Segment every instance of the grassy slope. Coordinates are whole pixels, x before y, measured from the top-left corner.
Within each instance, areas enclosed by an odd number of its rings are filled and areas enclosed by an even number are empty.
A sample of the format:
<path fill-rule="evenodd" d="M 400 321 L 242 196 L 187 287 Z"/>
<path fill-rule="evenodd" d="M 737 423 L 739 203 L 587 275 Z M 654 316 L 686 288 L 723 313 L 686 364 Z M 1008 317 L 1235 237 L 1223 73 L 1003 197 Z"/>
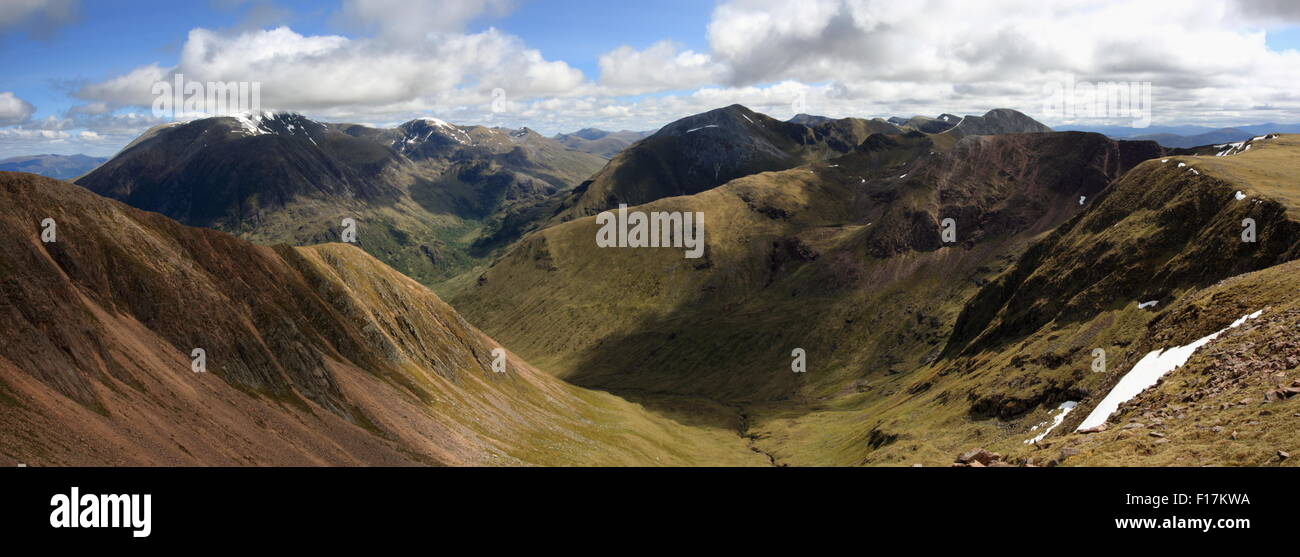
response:
<path fill-rule="evenodd" d="M 1204 358 L 1215 358 L 1218 351 L 1245 350 L 1260 358 L 1260 346 L 1276 347 L 1288 319 L 1294 320 L 1294 262 L 1219 282 L 1226 278 L 1297 256 L 1293 200 L 1300 184 L 1280 178 L 1260 187 L 1236 181 L 1256 176 L 1277 176 L 1274 168 L 1300 165 L 1300 151 L 1293 135 L 1258 145 L 1240 158 L 1170 157 L 1167 163 L 1151 160 L 1133 171 L 1087 211 L 1035 247 L 1051 246 L 1046 264 L 1039 265 L 1033 249 L 1016 264 L 1034 273 L 1015 288 L 1021 299 L 1000 311 L 991 326 L 1011 320 L 1033 324 L 1023 336 L 1009 333 L 1024 328 L 1008 327 L 983 347 L 921 369 L 913 375 L 883 380 L 871 389 L 890 393 L 886 398 L 861 394 L 829 402 L 809 414 L 797 413 L 778 407 L 753 409 L 762 417 L 753 424 L 764 450 L 791 464 L 830 464 L 947 465 L 957 453 L 978 445 L 1020 458 L 1031 457 L 1041 464 L 1058 458 L 1061 446 L 1082 444 L 1085 456 L 1066 460 L 1066 464 L 1269 464 L 1273 450 L 1294 446 L 1294 434 L 1287 432 L 1285 402 L 1262 410 L 1252 404 L 1227 408 L 1203 404 L 1169 426 L 1172 443 L 1159 443 L 1143 431 L 1047 439 L 1043 450 L 1031 450 L 1021 442 L 1033 436 L 1029 427 L 1047 421 L 1060 401 L 1083 400 L 1056 433 L 1069 432 L 1134 364 L 1150 350 L 1187 343 L 1219 329 L 1245 314 L 1269 305 L 1276 320 L 1263 320 L 1226 335 L 1220 348 L 1207 349 L 1158 389 L 1161 403 L 1179 399 L 1181 390 L 1207 373 Z M 1262 369 L 1294 369 L 1294 360 L 1270 367 L 1249 363 L 1250 376 L 1212 402 L 1262 396 Z M 1214 424 L 1249 424 L 1251 442 L 1225 441 L 1206 432 Z M 1241 245 L 1238 222 L 1247 215 L 1260 219 L 1260 244 Z M 1106 349 L 1109 373 L 1090 373 L 1093 348 Z M 1236 202 L 1232 196 L 1235 187 L 1272 194 L 1266 199 Z M 1164 414 L 1164 403 L 1119 415 L 1121 424 L 1148 411 Z M 1138 300 L 1161 299 L 1155 312 L 1136 308 Z M 1280 349 L 1274 356 L 1296 358 L 1295 347 Z M 1179 161 L 1201 170 L 1200 177 L 1176 166 Z M 1218 168 L 1233 169 L 1230 183 L 1217 175 Z M 998 280 L 1016 275 L 1015 266 Z"/>
<path fill-rule="evenodd" d="M 427 289 L 352 246 L 331 245 L 302 248 L 255 246 L 215 231 L 183 227 L 159 215 L 135 210 L 67 184 L 24 174 L 0 173 L 0 226 L 8 237 L 21 239 L 0 252 L 5 287 L 0 305 L 12 330 L 0 352 L 0 454 L 5 461 L 38 464 L 511 464 L 767 464 L 727 427 L 684 426 L 611 395 L 583 390 L 553 379 L 513 356 L 505 375 L 490 370 L 492 342 Z M 35 223 L 48 216 L 59 221 L 59 242 L 42 245 Z M 189 351 L 194 345 L 207 349 L 209 374 L 191 373 Z"/>
<path fill-rule="evenodd" d="M 750 430 L 760 448 L 789 463 L 857 463 L 873 433 L 862 411 L 877 412 L 907 398 L 905 377 L 937 356 L 963 304 L 1032 240 L 1077 210 L 1078 187 L 1091 197 L 1105 184 L 1104 178 L 1086 179 L 1090 158 L 1063 165 L 1063 179 L 1039 168 L 1045 157 L 1059 157 L 1086 136 L 973 138 L 962 156 L 934 153 L 927 141 L 784 171 L 750 176 L 693 196 L 665 199 L 643 206 L 643 210 L 699 210 L 706 213 L 708 249 L 705 260 L 687 260 L 677 249 L 603 250 L 594 246 L 595 223 L 589 218 L 551 227 L 533 235 L 452 300 L 471 319 L 542 368 L 574 382 L 631 396 L 673 416 L 684 415 L 693 404 L 738 406 L 750 416 Z M 989 215 L 987 228 L 966 232 L 980 239 L 955 247 L 929 246 L 940 213 L 979 219 Z M 808 351 L 810 373 L 790 373 L 790 351 L 796 346 Z M 818 420 L 841 409 L 853 410 L 839 431 Z M 941 421 L 946 412 L 957 420 L 943 427 L 957 427 L 965 413 L 952 404 L 930 412 Z M 690 398 L 667 404 L 666 393 Z M 933 183 L 958 185 L 938 192 Z M 996 226 L 1017 223 L 1013 231 Z"/>
<path fill-rule="evenodd" d="M 1187 363 L 1124 406 L 1111 419 L 1110 429 L 1099 434 L 1061 434 L 1035 446 L 1016 447 L 1011 456 L 1045 462 L 1061 458 L 1063 449 L 1069 448 L 1079 453 L 1062 460 L 1069 465 L 1201 466 L 1205 465 L 1296 466 L 1300 460 L 1280 460 L 1276 452 L 1281 449 L 1295 455 L 1300 445 L 1294 426 L 1300 415 L 1300 396 L 1269 402 L 1264 394 L 1276 384 L 1289 385 L 1300 378 L 1300 345 L 1294 332 L 1300 324 L 1300 301 L 1294 296 L 1300 286 L 1300 262 L 1293 262 L 1231 278 L 1188 296 L 1168 310 L 1173 327 L 1156 329 L 1157 338 L 1182 337 L 1181 330 L 1200 332 L 1262 309 L 1261 316 L 1229 331 L 1195 353 Z M 1144 425 L 1133 429 L 1117 427 L 1132 423 Z"/>

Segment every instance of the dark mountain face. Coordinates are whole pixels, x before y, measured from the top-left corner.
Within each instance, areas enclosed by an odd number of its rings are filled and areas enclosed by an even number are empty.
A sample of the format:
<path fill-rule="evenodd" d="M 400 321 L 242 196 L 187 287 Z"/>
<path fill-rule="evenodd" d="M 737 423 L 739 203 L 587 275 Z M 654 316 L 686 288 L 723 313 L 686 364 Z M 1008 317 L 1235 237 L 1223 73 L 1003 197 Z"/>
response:
<path fill-rule="evenodd" d="M 258 225 L 268 213 L 280 212 L 299 199 L 312 199 L 327 203 L 356 200 L 365 203 L 392 204 L 402 191 L 384 172 L 402 172 L 404 161 L 393 151 L 292 114 L 267 114 L 255 116 L 210 118 L 167 128 L 130 147 L 76 183 L 101 195 L 118 199 L 138 208 L 162 213 L 191 225 L 240 231 Z"/>
<path fill-rule="evenodd" d="M 25 172 L 36 174 L 52 178 L 69 180 L 74 179 L 90 171 L 108 159 L 103 157 L 91 157 L 79 154 L 75 155 L 62 155 L 44 154 L 46 155 L 22 156 L 0 160 L 0 171 Z"/>
<path fill-rule="evenodd" d="M 730 180 L 762 172 L 788 169 L 809 162 L 824 160 L 850 152 L 871 134 L 898 135 L 910 130 L 928 134 L 943 134 L 942 143 L 945 148 L 958 138 L 966 136 L 1051 131 L 1047 127 L 1014 110 L 996 109 L 981 117 L 968 117 L 969 123 L 962 127 L 957 118 L 947 114 L 933 119 L 924 117 L 867 120 L 854 118 L 834 119 L 804 115 L 783 123 L 739 105 L 734 105 L 681 119 L 663 127 L 660 131 L 623 151 L 598 173 L 568 196 L 551 222 L 555 223 L 595 214 L 623 203 L 635 205 L 671 196 L 688 195 L 713 188 Z"/>
<path fill-rule="evenodd" d="M 948 119 L 931 118 L 923 116 L 916 116 L 908 120 L 905 127 L 929 134 L 938 133 L 945 131 L 956 125 L 956 121 Z"/>
<path fill-rule="evenodd" d="M 734 105 L 675 121 L 620 153 L 598 173 L 571 194 L 565 201 L 553 223 L 596 213 L 622 203 L 635 205 L 666 197 L 691 194 L 707 190 L 733 179 L 761 172 L 787 169 L 810 161 L 821 160 L 849 152 L 871 133 L 901 134 L 897 127 L 880 120 L 841 119 L 810 126 L 777 120 L 739 105 Z"/>
<path fill-rule="evenodd" d="M 322 124 L 295 114 L 263 113 L 207 119 L 155 128 L 77 183 L 95 192 L 146 210 L 160 212 L 187 224 L 225 230 L 259 242 L 302 244 L 338 241 L 341 219 L 354 218 L 362 230 L 356 240 L 361 247 L 406 273 L 428 283 L 449 277 L 525 231 L 527 226 L 507 226 L 517 213 L 550 212 L 563 194 L 600 167 L 602 158 L 569 149 L 528 129 L 510 130 L 457 126 L 433 119 L 415 120 L 389 130 L 346 124 Z"/>

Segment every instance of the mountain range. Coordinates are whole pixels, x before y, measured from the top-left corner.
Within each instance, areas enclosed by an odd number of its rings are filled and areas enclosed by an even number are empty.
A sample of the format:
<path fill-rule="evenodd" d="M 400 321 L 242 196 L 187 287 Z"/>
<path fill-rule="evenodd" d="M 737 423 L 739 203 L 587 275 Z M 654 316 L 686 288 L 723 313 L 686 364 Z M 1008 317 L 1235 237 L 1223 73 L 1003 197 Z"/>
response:
<path fill-rule="evenodd" d="M 1284 465 L 1300 388 L 1300 347 L 1291 331 L 1300 323 L 1300 182 L 1290 170 L 1300 161 L 1300 137 L 1267 132 L 1229 145 L 1170 146 L 1079 131 L 1054 131 L 1020 112 L 998 108 L 982 115 L 862 119 L 801 115 L 784 122 L 736 104 L 684 118 L 635 141 L 592 129 L 556 137 L 421 118 L 391 129 L 317 122 L 296 114 L 266 112 L 155 127 L 74 185 L 24 174 L 0 173 L 0 225 L 18 241 L 0 256 L 6 275 L 2 303 L 17 331 L 0 350 L 0 412 L 6 457 L 37 463 L 877 465 Z M 702 215 L 704 254 L 692 259 L 676 248 L 601 247 L 601 218 L 623 207 L 637 213 Z M 356 245 L 338 244 L 343 217 L 358 221 Z M 195 347 L 206 349 L 207 373 L 191 371 Z M 41 240 L 47 217 L 57 223 L 58 241 Z M 1181 364 L 1152 375 L 1149 367 L 1176 356 Z"/>
<path fill-rule="evenodd" d="M 392 129 L 316 122 L 297 114 L 270 112 L 204 119 L 155 127 L 77 183 L 94 192 L 146 210 L 159 212 L 186 224 L 220 229 L 256 242 L 304 245 L 340 240 L 343 219 L 352 218 L 360 230 L 357 245 L 403 273 L 427 283 L 447 278 L 488 258 L 496 247 L 525 231 L 516 221 L 532 222 L 605 162 L 601 157 L 569 149 L 528 129 L 510 130 L 472 126 L 457 126 L 435 119 L 412 120 Z"/>
<path fill-rule="evenodd" d="M 611 132 L 593 128 L 586 128 L 570 134 L 558 134 L 553 138 L 571 149 L 597 155 L 607 159 L 611 158 L 626 147 L 652 134 L 654 132 L 639 132 L 626 130 L 615 132 Z"/>
<path fill-rule="evenodd" d="M 25 172 L 58 179 L 72 180 L 92 170 L 108 159 L 103 157 L 92 157 L 80 154 L 72 155 L 64 155 L 45 154 L 41 155 L 11 157 L 0 161 L 0 171 Z"/>
<path fill-rule="evenodd" d="M 1177 147 L 1188 148 L 1213 144 L 1233 143 L 1272 133 L 1300 133 L 1300 124 L 1287 124 L 1265 123 L 1267 124 L 1246 125 L 1223 128 L 1214 128 L 1203 126 L 1151 126 L 1144 128 L 1117 126 L 1062 126 L 1060 130 L 1091 131 L 1104 134 L 1114 138 L 1154 140 L 1167 147 Z"/>

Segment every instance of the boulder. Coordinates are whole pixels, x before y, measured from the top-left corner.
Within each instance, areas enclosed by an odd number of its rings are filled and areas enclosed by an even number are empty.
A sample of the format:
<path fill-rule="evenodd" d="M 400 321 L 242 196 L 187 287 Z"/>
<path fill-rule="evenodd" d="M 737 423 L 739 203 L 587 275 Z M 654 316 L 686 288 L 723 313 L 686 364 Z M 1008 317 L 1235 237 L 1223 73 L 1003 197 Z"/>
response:
<path fill-rule="evenodd" d="M 1001 456 L 981 448 L 977 448 L 966 452 L 957 458 L 957 462 L 972 465 L 977 462 L 983 467 L 996 460 L 1000 460 Z"/>

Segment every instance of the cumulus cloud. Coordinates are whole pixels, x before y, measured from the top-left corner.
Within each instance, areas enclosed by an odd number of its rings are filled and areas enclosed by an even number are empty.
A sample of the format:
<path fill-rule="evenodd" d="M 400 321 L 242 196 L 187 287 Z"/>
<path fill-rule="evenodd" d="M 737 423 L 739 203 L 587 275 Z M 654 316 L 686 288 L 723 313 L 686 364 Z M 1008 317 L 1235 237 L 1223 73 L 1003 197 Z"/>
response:
<path fill-rule="evenodd" d="M 1299 108 L 1290 92 L 1300 87 L 1300 58 L 1295 51 L 1280 52 L 1268 49 L 1260 17 L 1293 17 L 1293 4 L 1220 0 L 1061 2 L 1023 2 L 1008 0 L 975 3 L 952 0 L 905 2 L 865 0 L 807 0 L 795 3 L 772 0 L 733 0 L 717 6 L 708 30 L 712 58 L 728 66 L 731 87 L 789 79 L 809 83 L 835 83 L 841 97 L 886 88 L 892 85 L 918 86 L 924 98 L 947 88 L 946 102 L 994 107 L 1000 104 L 1032 110 L 1038 106 L 1045 85 L 1071 79 L 1090 82 L 1133 81 L 1151 82 L 1155 90 L 1154 109 L 1170 117 L 1187 116 L 1249 117 L 1254 108 L 1287 102 L 1293 118 Z"/>
<path fill-rule="evenodd" d="M 600 70 L 600 83 L 616 89 L 631 91 L 689 89 L 718 82 L 724 79 L 725 68 L 712 60 L 710 56 L 688 50 L 680 50 L 679 46 L 669 41 L 660 41 L 646 49 L 639 51 L 627 46 L 623 46 L 600 57 L 598 62 Z"/>
<path fill-rule="evenodd" d="M 170 69 L 150 64 L 101 82 L 84 85 L 73 95 L 84 100 L 123 106 L 149 106 L 153 101 L 152 85 L 159 81 L 171 81 L 178 72 L 189 82 L 259 82 L 263 108 L 294 110 L 325 110 L 338 107 L 369 108 L 406 102 L 432 104 L 438 97 L 470 95 L 485 98 L 497 87 L 521 97 L 564 94 L 585 82 L 582 73 L 563 62 L 545 60 L 537 50 L 527 48 L 519 39 L 494 29 L 472 34 L 445 33 L 397 48 L 390 42 L 330 35 L 303 36 L 286 27 L 229 34 L 205 29 L 192 29 L 182 49 L 179 65 Z"/>
<path fill-rule="evenodd" d="M 1236 6 L 1245 17 L 1258 19 L 1271 23 L 1291 23 L 1300 22 L 1300 4 L 1292 0 L 1237 0 Z"/>
<path fill-rule="evenodd" d="M 16 96 L 11 92 L 0 92 L 0 125 L 10 125 L 21 124 L 27 122 L 35 111 L 35 107 L 26 101 Z"/>
<path fill-rule="evenodd" d="M 73 94 L 85 102 L 60 118 L 23 124 L 48 131 L 87 129 L 110 141 L 133 126 L 141 130 L 156 122 L 146 114 L 127 118 L 120 110 L 147 109 L 153 100 L 151 85 L 180 73 L 189 81 L 259 81 L 263 108 L 302 111 L 322 120 L 391 124 L 431 113 L 450 121 L 516 127 L 525 125 L 550 133 L 594 126 L 611 129 L 652 129 L 684 116 L 737 102 L 782 119 L 801 111 L 835 117 L 953 113 L 978 114 L 995 107 L 1013 107 L 1054 125 L 1071 122 L 1042 112 L 1046 86 L 1072 81 L 1150 81 L 1156 122 L 1215 125 L 1300 120 L 1300 51 L 1270 49 L 1265 38 L 1277 28 L 1300 21 L 1294 2 L 1263 0 L 1038 1 L 880 0 L 724 0 L 713 9 L 702 52 L 663 40 L 641 50 L 625 45 L 599 55 L 595 80 L 561 60 L 550 60 L 515 36 L 497 29 L 468 33 L 469 23 L 509 13 L 514 2 L 451 0 L 436 4 L 391 0 L 345 0 L 335 16 L 344 29 L 360 31 L 360 36 L 302 34 L 290 28 L 217 30 L 191 29 L 175 66 L 149 64 L 81 87 Z M 496 88 L 505 91 L 504 111 L 489 110 Z M 1122 121 L 1090 121 L 1098 126 Z"/>

